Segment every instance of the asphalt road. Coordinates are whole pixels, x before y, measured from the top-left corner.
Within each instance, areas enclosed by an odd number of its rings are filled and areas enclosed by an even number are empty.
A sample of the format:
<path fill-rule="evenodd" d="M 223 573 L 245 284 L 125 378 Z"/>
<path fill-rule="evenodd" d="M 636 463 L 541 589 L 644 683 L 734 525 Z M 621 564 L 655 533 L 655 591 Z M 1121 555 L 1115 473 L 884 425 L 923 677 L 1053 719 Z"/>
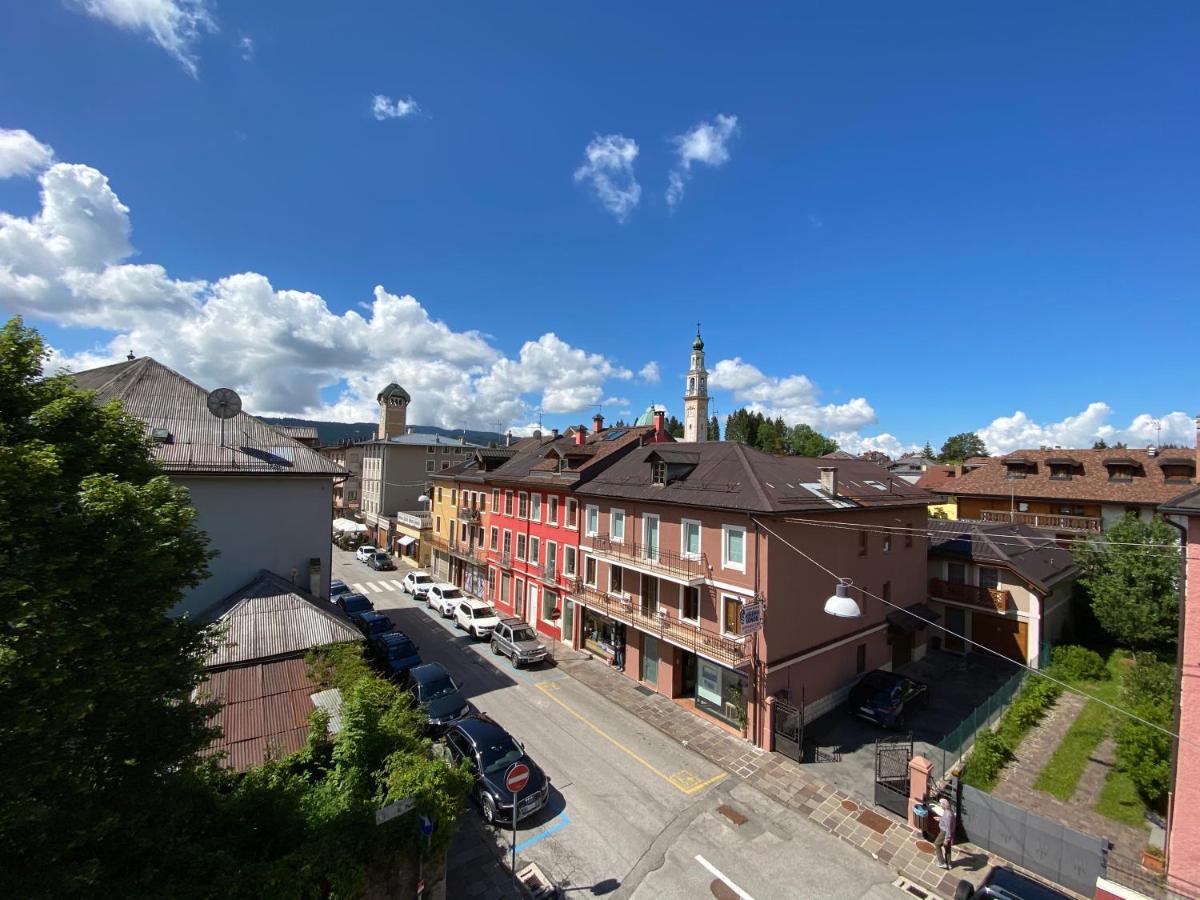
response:
<path fill-rule="evenodd" d="M 441 662 L 461 685 L 467 698 L 515 736 L 552 779 L 551 800 L 543 811 L 519 824 L 516 836 L 519 858 L 539 865 L 569 896 L 590 894 L 640 898 L 731 897 L 756 900 L 811 897 L 846 898 L 901 896 L 887 867 L 840 842 L 548 664 L 515 671 L 504 658 L 491 655 L 487 642 L 475 641 L 398 589 L 405 571 L 376 573 L 335 547 L 332 574 L 364 593 L 418 644 L 423 660 Z M 738 825 L 717 809 L 723 806 L 747 818 Z M 501 828 L 504 845 L 511 848 L 512 830 Z"/>

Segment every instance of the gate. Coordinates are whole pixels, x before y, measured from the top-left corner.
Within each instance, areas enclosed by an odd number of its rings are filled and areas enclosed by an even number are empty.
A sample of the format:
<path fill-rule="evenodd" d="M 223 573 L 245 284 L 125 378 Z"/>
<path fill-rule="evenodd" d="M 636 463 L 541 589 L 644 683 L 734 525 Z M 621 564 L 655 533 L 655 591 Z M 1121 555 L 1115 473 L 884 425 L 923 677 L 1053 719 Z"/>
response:
<path fill-rule="evenodd" d="M 802 709 L 793 706 L 777 698 L 772 705 L 772 749 L 798 762 L 802 762 L 804 725 Z"/>
<path fill-rule="evenodd" d="M 911 733 L 904 739 L 880 739 L 876 741 L 874 799 L 876 804 L 907 820 L 908 814 L 910 783 L 909 764 L 913 755 L 913 742 Z"/>

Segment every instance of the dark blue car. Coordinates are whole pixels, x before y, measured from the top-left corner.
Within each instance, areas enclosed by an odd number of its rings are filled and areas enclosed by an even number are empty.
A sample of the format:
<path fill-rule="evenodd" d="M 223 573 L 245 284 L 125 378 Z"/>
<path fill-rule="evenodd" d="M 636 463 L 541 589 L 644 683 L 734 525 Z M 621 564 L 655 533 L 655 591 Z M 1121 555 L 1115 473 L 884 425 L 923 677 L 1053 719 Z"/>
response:
<path fill-rule="evenodd" d="M 481 715 L 463 718 L 448 729 L 445 743 L 455 763 L 464 762 L 476 778 L 475 796 L 486 822 L 491 826 L 499 820 L 518 821 L 540 810 L 548 800 L 550 779 L 526 753 L 522 745 L 491 719 Z M 525 764 L 531 772 L 528 781 L 515 798 L 504 784 L 505 776 L 511 766 L 519 762 Z"/>
<path fill-rule="evenodd" d="M 875 670 L 867 674 L 851 688 L 848 703 L 852 713 L 887 728 L 898 729 L 907 727 L 910 722 L 910 714 L 913 709 L 924 709 L 928 704 L 928 690 L 925 684 L 899 674 L 883 670 Z"/>
<path fill-rule="evenodd" d="M 372 653 L 378 665 L 387 673 L 401 682 L 405 681 L 410 670 L 423 664 L 416 645 L 404 633 L 392 631 L 377 637 L 371 644 Z"/>
<path fill-rule="evenodd" d="M 366 613 L 374 610 L 371 602 L 365 595 L 354 593 L 348 593 L 336 598 L 335 603 L 355 624 L 361 625 L 362 616 Z"/>
<path fill-rule="evenodd" d="M 331 581 L 330 590 L 330 599 L 335 602 L 340 597 L 351 592 L 349 586 L 341 580 L 335 579 Z"/>
<path fill-rule="evenodd" d="M 390 632 L 394 629 L 394 624 L 389 617 L 381 613 L 373 611 L 361 613 L 358 624 L 368 640 Z"/>
<path fill-rule="evenodd" d="M 471 709 L 457 685 L 440 663 L 425 663 L 410 670 L 410 689 L 418 706 L 426 713 L 429 732 L 440 734 L 447 727 L 470 713 Z"/>

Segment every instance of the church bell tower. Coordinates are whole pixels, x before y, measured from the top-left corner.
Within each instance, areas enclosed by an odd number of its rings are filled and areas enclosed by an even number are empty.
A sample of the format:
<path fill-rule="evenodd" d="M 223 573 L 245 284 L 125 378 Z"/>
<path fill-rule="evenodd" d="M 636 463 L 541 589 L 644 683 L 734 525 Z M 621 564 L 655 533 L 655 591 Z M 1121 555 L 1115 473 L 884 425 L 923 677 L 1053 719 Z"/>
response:
<path fill-rule="evenodd" d="M 707 441 L 709 424 L 708 411 L 707 371 L 704 366 L 704 343 L 700 334 L 700 326 L 697 322 L 697 333 L 692 345 L 691 362 L 687 377 L 684 399 L 684 442 Z"/>

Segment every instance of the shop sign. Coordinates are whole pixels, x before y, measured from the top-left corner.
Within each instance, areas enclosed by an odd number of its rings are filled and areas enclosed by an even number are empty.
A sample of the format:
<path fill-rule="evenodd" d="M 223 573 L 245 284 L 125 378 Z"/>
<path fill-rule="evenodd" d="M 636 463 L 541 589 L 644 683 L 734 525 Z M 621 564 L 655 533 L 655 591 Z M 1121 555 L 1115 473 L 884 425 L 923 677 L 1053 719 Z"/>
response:
<path fill-rule="evenodd" d="M 763 605 L 761 601 L 756 600 L 743 605 L 740 614 L 740 633 L 744 635 L 754 634 L 761 630 L 762 624 Z"/>

